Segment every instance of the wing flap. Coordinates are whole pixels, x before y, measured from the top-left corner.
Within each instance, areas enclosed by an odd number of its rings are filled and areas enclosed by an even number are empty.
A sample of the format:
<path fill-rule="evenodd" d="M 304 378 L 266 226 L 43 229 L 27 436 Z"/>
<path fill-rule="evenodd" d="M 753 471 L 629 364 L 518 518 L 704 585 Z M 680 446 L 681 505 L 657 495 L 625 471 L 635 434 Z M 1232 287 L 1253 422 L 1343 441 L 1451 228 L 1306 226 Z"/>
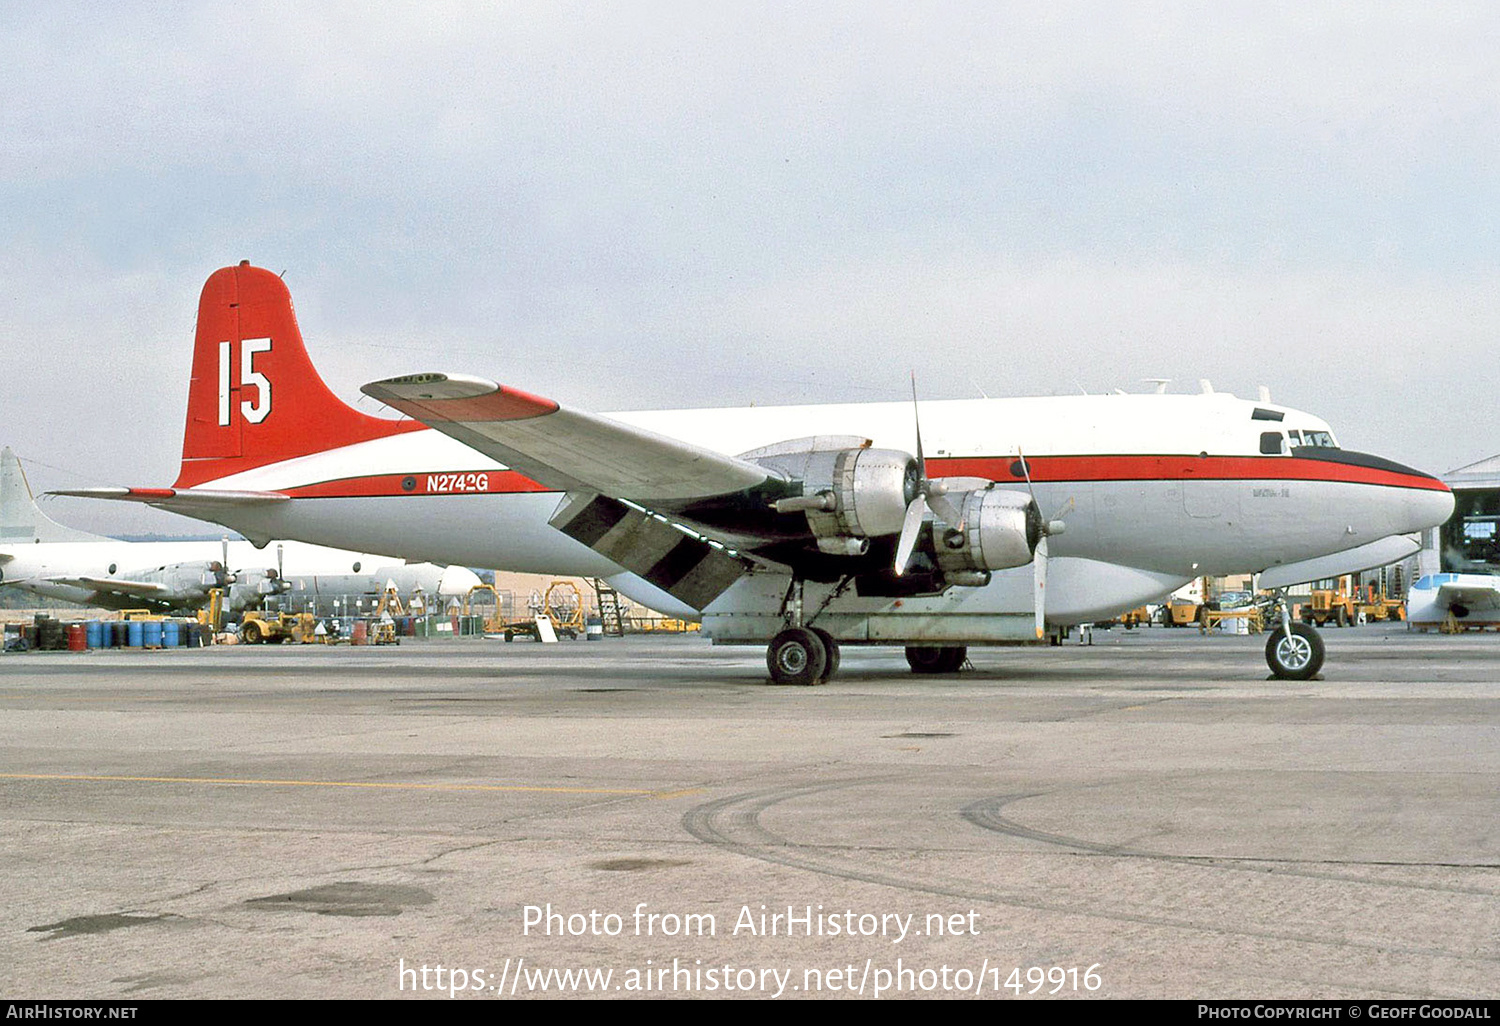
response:
<path fill-rule="evenodd" d="M 611 498 L 590 494 L 569 495 L 550 521 L 552 526 L 610 559 L 700 612 L 747 572 L 748 564 L 721 548 L 689 534 L 652 515 Z"/>
<path fill-rule="evenodd" d="M 361 391 L 549 487 L 566 491 L 590 491 L 644 503 L 699 498 L 734 493 L 757 486 L 769 479 L 767 470 L 756 464 L 595 414 L 561 407 L 557 403 L 483 379 L 460 375 L 420 374 L 369 383 Z"/>

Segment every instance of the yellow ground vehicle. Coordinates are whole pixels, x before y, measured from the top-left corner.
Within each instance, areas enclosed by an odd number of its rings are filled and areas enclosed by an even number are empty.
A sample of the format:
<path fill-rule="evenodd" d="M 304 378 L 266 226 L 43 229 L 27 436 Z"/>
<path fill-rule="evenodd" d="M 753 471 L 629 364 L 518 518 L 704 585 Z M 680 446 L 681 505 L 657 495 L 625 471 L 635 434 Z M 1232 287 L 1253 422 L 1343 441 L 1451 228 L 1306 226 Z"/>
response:
<path fill-rule="evenodd" d="M 1309 603 L 1301 607 L 1300 617 L 1304 623 L 1315 623 L 1321 627 L 1330 623 L 1341 627 L 1362 621 L 1399 621 L 1405 619 L 1405 603 L 1401 600 L 1388 597 L 1383 588 L 1376 584 L 1356 586 L 1350 576 L 1344 576 L 1336 579 L 1321 581 L 1312 589 Z"/>
<path fill-rule="evenodd" d="M 276 613 L 253 611 L 246 611 L 242 616 L 239 634 L 242 643 L 279 643 L 288 640 L 298 643 L 312 643 L 319 639 L 315 633 L 316 617 L 309 613 Z"/>
<path fill-rule="evenodd" d="M 1160 614 L 1162 618 L 1163 626 L 1172 627 L 1182 627 L 1200 622 L 1205 607 L 1201 603 L 1187 599 L 1179 599 L 1173 598 L 1162 606 Z"/>
<path fill-rule="evenodd" d="M 1372 583 L 1362 587 L 1358 605 L 1358 612 L 1367 621 L 1377 622 L 1382 621 L 1404 621 L 1406 614 L 1406 608 L 1403 600 L 1389 597 L 1379 585 Z"/>

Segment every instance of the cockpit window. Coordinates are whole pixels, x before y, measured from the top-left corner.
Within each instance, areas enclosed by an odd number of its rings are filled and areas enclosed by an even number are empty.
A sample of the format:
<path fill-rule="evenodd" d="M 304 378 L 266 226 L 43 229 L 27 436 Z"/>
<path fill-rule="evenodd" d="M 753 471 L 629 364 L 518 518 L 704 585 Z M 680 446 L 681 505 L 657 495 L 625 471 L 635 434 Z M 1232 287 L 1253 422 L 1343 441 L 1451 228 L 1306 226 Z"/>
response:
<path fill-rule="evenodd" d="M 1302 444 L 1300 431 L 1293 429 L 1287 431 L 1287 433 L 1290 443 L 1295 446 Z"/>
<path fill-rule="evenodd" d="M 1303 444 L 1309 446 L 1331 448 L 1336 448 L 1337 444 L 1329 431 L 1303 431 Z"/>
<path fill-rule="evenodd" d="M 1263 432 L 1260 436 L 1260 453 L 1268 455 L 1280 455 L 1283 451 L 1283 435 L 1279 432 Z"/>

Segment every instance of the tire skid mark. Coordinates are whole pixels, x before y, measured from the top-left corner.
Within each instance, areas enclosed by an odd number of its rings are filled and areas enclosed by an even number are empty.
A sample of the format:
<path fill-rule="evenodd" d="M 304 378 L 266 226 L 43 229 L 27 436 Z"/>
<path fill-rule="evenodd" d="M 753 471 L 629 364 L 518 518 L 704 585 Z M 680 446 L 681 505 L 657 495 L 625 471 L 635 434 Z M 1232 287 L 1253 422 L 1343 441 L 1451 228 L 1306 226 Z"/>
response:
<path fill-rule="evenodd" d="M 920 879 L 860 865 L 850 859 L 831 856 L 821 848 L 798 843 L 771 832 L 760 823 L 761 813 L 777 804 L 823 792 L 878 783 L 895 778 L 889 775 L 836 780 L 732 795 L 693 807 L 685 813 L 680 823 L 689 834 L 701 841 L 749 858 L 845 880 L 869 883 L 904 891 L 938 895 L 1036 911 L 1231 937 L 1246 937 L 1338 949 L 1368 950 L 1386 956 L 1400 954 L 1500 964 L 1500 955 L 1401 945 L 1378 941 L 1361 941 L 1294 931 L 1211 925 L 1180 917 L 1111 910 L 1096 903 L 1086 908 L 1034 898 L 1026 893 L 998 891 L 977 882 L 945 879 L 927 873 Z M 1116 854 L 1109 846 L 1093 845 L 1098 854 Z M 1013 801 L 1028 795 L 1015 795 L 1008 798 Z"/>
<path fill-rule="evenodd" d="M 1261 857 L 1175 855 L 1130 847 L 1126 844 L 1107 844 L 1033 829 L 1001 814 L 999 809 L 1014 802 L 1040 796 L 1041 792 L 997 796 L 973 802 L 961 810 L 962 818 L 981 829 L 1018 838 L 1105 856 L 1138 859 L 1233 871 L 1290 876 L 1354 883 L 1371 886 L 1500 898 L 1500 892 L 1490 888 L 1437 885 L 1413 881 L 1379 879 L 1352 873 L 1310 867 L 1329 866 L 1497 870 L 1500 865 L 1485 863 L 1443 863 L 1364 860 L 1359 861 L 1278 859 Z"/>

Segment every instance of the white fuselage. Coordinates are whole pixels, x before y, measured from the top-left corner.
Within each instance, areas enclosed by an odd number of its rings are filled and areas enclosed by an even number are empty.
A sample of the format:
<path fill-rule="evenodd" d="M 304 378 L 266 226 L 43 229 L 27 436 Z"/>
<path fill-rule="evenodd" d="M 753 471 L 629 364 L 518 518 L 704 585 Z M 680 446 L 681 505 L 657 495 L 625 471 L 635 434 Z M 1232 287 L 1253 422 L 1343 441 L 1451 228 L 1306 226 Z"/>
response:
<path fill-rule="evenodd" d="M 1333 444 L 1327 423 L 1297 410 L 1213 395 L 1117 395 L 926 402 L 919 411 L 930 476 L 980 476 L 1025 491 L 1017 454 L 1025 454 L 1042 513 L 1066 521 L 1066 532 L 1052 539 L 1048 622 L 1074 623 L 1139 605 L 1199 575 L 1250 572 L 1340 551 L 1442 522 L 1451 510 L 1452 494 L 1425 475 L 1392 473 L 1292 456 L 1288 443 Z M 199 484 L 200 488 L 286 493 L 293 501 L 191 511 L 233 527 L 252 539 L 284 537 L 355 544 L 414 558 L 510 570 L 612 578 L 630 596 L 668 611 L 683 612 L 671 599 L 546 524 L 561 499 L 442 433 L 420 430 L 278 462 Z M 731 455 L 807 435 L 860 435 L 881 447 L 913 451 L 912 406 L 904 402 L 623 413 L 614 419 Z M 1031 608 L 1030 569 L 997 573 L 988 588 L 953 588 L 944 596 L 893 603 L 909 614 L 960 607 L 977 614 Z M 709 608 L 759 609 L 780 596 L 771 574 L 755 574 Z M 1283 441 L 1275 453 L 1265 451 L 1265 436 L 1275 432 Z"/>

